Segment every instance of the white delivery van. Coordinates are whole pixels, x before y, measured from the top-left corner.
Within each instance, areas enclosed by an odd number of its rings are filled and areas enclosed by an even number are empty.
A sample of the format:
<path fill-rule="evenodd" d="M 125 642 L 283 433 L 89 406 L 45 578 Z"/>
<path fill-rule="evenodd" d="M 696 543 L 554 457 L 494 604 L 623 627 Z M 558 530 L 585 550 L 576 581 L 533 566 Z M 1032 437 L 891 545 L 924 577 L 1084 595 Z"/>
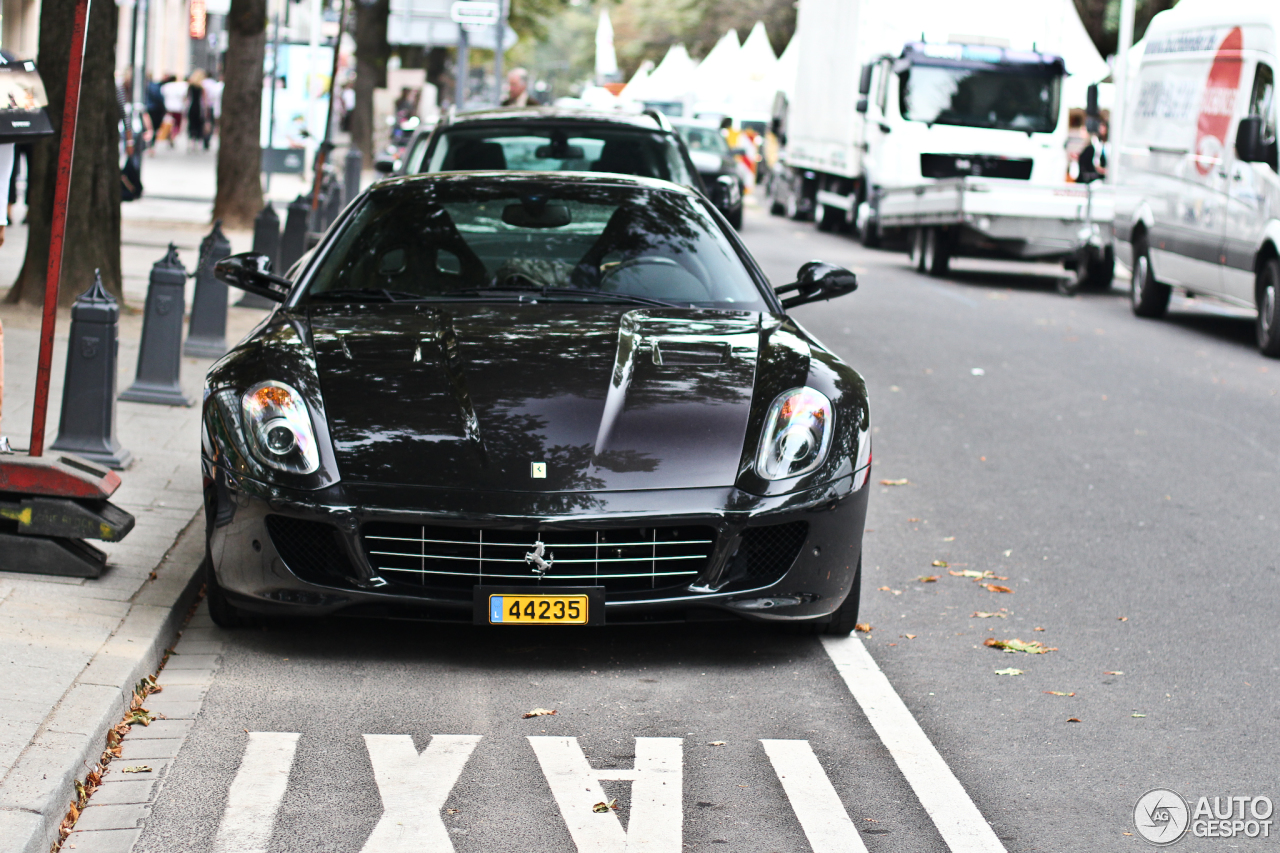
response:
<path fill-rule="evenodd" d="M 1280 32 L 1280 3 L 1255 0 L 1183 0 L 1175 8 L 1155 16 L 1147 30 L 1143 54 L 1124 116 L 1115 204 L 1116 254 L 1132 268 L 1131 301 L 1135 315 L 1158 318 L 1166 312 L 1172 288 L 1257 310 L 1257 343 L 1264 354 L 1280 358 L 1280 181 L 1277 146 L 1277 37 Z"/>

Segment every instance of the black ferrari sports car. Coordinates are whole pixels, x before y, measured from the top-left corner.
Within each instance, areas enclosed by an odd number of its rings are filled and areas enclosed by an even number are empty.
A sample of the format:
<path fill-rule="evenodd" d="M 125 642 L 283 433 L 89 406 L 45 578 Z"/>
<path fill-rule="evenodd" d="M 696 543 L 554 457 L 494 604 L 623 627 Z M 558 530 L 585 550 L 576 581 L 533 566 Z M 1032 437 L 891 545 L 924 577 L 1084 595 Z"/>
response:
<path fill-rule="evenodd" d="M 271 273 L 266 256 L 235 254 L 216 265 L 222 280 L 280 302 L 273 315 L 209 370 L 203 412 L 202 451 L 207 527 L 207 588 L 212 618 L 224 627 L 247 623 L 271 613 L 383 615 L 496 624 L 588 624 L 734 618 L 796 623 L 830 633 L 849 633 L 858 611 L 861 550 L 871 459 L 867 398 L 862 378 L 787 316 L 788 307 L 853 291 L 854 274 L 818 261 L 803 265 L 794 283 L 773 290 L 729 224 L 701 194 L 660 180 L 580 173 L 472 172 L 403 177 L 380 182 L 354 201 L 289 279 Z"/>

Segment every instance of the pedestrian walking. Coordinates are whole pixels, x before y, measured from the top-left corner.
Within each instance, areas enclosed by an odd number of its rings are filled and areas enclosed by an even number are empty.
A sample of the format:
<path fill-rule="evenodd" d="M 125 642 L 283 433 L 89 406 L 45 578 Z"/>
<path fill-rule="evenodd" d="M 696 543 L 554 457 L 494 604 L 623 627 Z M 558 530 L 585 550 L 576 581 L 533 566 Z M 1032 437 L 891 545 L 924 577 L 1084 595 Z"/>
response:
<path fill-rule="evenodd" d="M 161 130 L 166 114 L 164 97 L 162 91 L 162 81 L 158 79 L 152 79 L 147 84 L 144 95 L 145 110 L 150 120 L 152 132 L 152 149 L 160 140 Z"/>
<path fill-rule="evenodd" d="M 206 76 L 203 70 L 198 69 L 189 76 L 187 84 L 186 109 L 188 136 L 188 153 L 198 144 L 205 146 L 205 125 L 206 100 L 204 93 L 203 82 Z"/>
<path fill-rule="evenodd" d="M 186 105 L 186 99 L 188 84 L 177 79 L 175 75 L 169 74 L 161 86 L 161 90 L 165 112 L 165 121 L 169 126 L 168 135 L 171 149 L 176 146 L 176 139 L 182 128 Z"/>
<path fill-rule="evenodd" d="M 206 124 L 204 130 L 204 149 L 209 150 L 211 139 L 218 127 L 220 121 L 222 96 L 224 85 L 220 77 L 210 75 L 204 80 L 202 85 L 206 107 Z"/>
<path fill-rule="evenodd" d="M 1107 172 L 1107 150 L 1108 128 L 1107 121 L 1104 119 L 1099 122 L 1097 133 L 1091 136 L 1089 142 L 1079 155 L 1079 183 L 1087 183 L 1104 179 Z"/>

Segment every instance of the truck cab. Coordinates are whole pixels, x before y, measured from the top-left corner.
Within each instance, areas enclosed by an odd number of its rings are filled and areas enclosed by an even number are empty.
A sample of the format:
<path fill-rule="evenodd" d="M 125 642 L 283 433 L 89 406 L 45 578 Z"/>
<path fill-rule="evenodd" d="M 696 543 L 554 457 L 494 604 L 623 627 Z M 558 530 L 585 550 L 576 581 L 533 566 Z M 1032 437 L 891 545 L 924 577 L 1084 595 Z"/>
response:
<path fill-rule="evenodd" d="M 940 179 L 979 176 L 1040 183 L 1062 182 L 1066 174 L 1066 106 L 1061 94 L 1066 68 L 1061 56 L 1031 51 L 1020 51 L 993 45 L 913 42 L 905 45 L 899 56 L 882 56 L 863 66 L 857 110 L 863 114 L 862 169 L 868 207 L 859 217 L 875 228 L 876 198 L 881 190 L 918 185 Z"/>

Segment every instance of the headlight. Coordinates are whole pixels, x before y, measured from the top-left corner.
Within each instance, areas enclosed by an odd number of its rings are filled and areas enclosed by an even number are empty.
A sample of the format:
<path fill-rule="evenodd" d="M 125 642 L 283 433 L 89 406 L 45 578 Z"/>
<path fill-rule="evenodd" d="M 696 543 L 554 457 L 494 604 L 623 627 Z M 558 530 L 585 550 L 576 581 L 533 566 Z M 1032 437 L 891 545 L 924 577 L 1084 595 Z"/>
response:
<path fill-rule="evenodd" d="M 279 382 L 267 381 L 254 386 L 241 398 L 245 419 L 245 428 L 254 456 L 265 465 L 288 473 L 309 474 L 319 469 L 319 455 L 307 408 L 300 394 L 289 386 Z"/>
<path fill-rule="evenodd" d="M 819 391 L 805 387 L 790 390 L 778 396 L 769 409 L 756 461 L 756 472 L 766 480 L 778 480 L 801 475 L 814 470 L 825 460 L 833 435 L 832 408 L 829 399 Z"/>

